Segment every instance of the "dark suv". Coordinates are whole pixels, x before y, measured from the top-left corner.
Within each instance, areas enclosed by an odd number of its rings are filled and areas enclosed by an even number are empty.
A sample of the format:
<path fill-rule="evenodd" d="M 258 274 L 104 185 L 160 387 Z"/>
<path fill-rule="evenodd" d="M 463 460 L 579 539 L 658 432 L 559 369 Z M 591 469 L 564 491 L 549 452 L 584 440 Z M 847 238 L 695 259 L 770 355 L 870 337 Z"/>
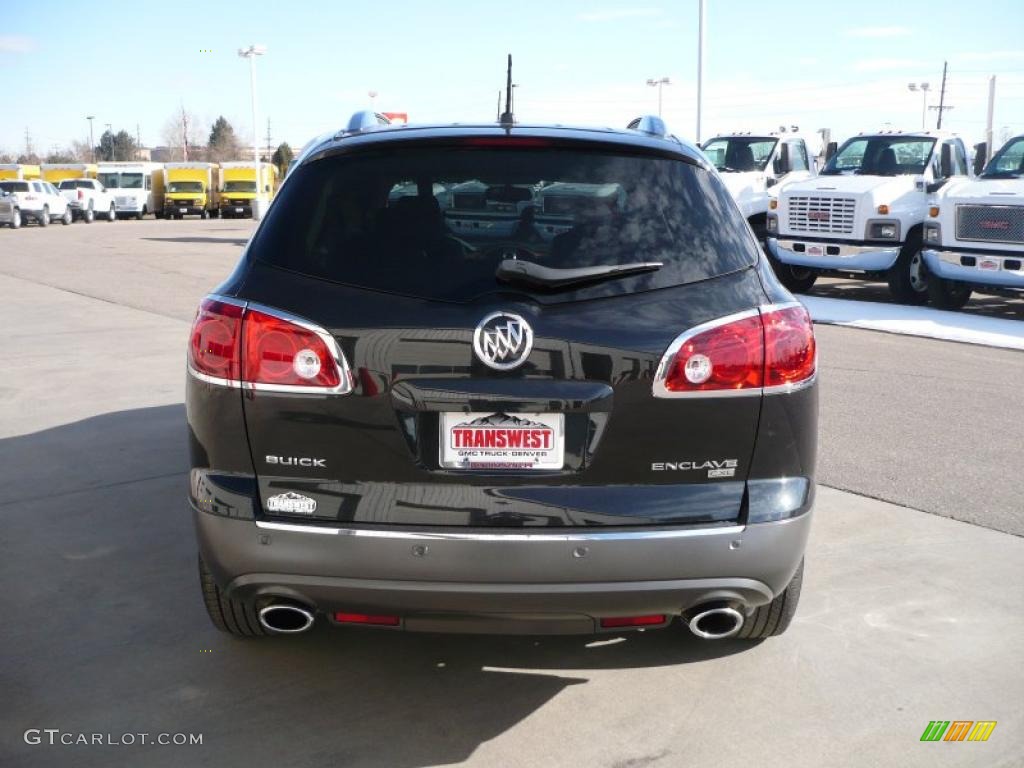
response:
<path fill-rule="evenodd" d="M 205 604 L 216 627 L 236 635 L 301 632 L 321 617 L 335 624 L 433 631 L 584 633 L 667 626 L 680 616 L 697 636 L 761 638 L 783 632 L 797 607 L 813 497 L 817 430 L 816 346 L 808 314 L 780 285 L 724 186 L 700 151 L 666 133 L 660 119 L 643 118 L 624 130 L 509 125 L 390 127 L 361 112 L 338 134 L 318 142 L 300 156 L 232 275 L 201 303 L 190 337 L 187 396 L 192 468 L 190 482 Z"/>

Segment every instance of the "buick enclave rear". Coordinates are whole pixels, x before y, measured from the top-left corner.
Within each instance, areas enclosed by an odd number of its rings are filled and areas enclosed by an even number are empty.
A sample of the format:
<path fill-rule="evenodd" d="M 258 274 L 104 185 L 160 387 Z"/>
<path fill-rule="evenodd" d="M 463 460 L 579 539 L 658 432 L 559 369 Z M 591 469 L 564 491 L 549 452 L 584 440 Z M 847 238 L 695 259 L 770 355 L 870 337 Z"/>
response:
<path fill-rule="evenodd" d="M 391 629 L 512 633 L 590 633 L 667 626 L 681 617 L 697 636 L 763 638 L 784 631 L 797 605 L 813 500 L 817 425 L 816 349 L 809 316 L 779 284 L 717 174 L 697 149 L 667 134 L 650 118 L 625 131 L 516 126 L 380 127 L 357 116 L 350 128 L 320 142 L 297 162 L 232 275 L 200 304 L 189 342 L 187 400 L 191 455 L 191 494 L 204 602 L 216 627 L 241 636 L 304 631 L 316 621 Z"/>

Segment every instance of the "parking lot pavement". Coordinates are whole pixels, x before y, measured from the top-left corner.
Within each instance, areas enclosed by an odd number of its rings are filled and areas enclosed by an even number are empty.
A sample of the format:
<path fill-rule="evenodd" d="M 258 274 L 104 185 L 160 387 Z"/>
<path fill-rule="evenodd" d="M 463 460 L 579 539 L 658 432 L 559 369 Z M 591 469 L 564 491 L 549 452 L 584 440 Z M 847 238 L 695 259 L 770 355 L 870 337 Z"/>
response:
<path fill-rule="evenodd" d="M 34 233 L 69 243 L 38 258 L 50 284 L 75 280 L 68 265 L 85 261 L 91 271 L 76 294 L 41 285 L 33 279 L 0 277 L 8 369 L 0 390 L 5 415 L 0 421 L 0 577 L 6 585 L 0 647 L 0 766 L 198 766 L 271 765 L 421 766 L 464 763 L 483 766 L 650 766 L 754 764 L 764 766 L 1019 766 L 1024 760 L 1024 589 L 1020 576 L 1024 538 L 827 488 L 820 489 L 801 606 L 788 634 L 759 644 L 699 642 L 681 629 L 600 638 L 509 638 L 426 635 L 320 628 L 298 638 L 239 641 L 216 633 L 200 602 L 191 522 L 187 513 L 182 357 L 193 302 L 231 266 L 239 247 L 230 241 L 210 242 L 205 282 L 199 278 L 201 252 L 152 275 L 142 268 L 122 282 L 120 268 L 164 265 L 142 246 L 134 262 L 117 248 L 132 248 L 129 227 L 160 227 L 171 222 L 120 223 L 125 241 L 106 252 L 101 241 L 62 240 L 78 226 Z M 912 375 L 897 372 L 893 359 L 905 358 L 908 366 L 934 365 L 938 351 L 925 349 L 917 361 L 906 350 L 931 342 L 828 327 L 820 330 L 823 353 L 823 457 L 856 444 L 851 458 L 887 440 L 921 451 L 914 429 L 867 434 L 867 402 L 884 411 L 879 393 L 894 380 L 901 399 L 916 391 Z M 91 734 L 202 733 L 202 746 L 57 746 L 25 744 L 23 733 L 32 728 Z M 986 743 L 921 743 L 923 730 L 932 719 L 999 721 Z M 29 261 L 0 238 L 0 273 Z M 968 377 L 957 387 L 966 398 L 976 382 Z M 150 285 L 145 302 L 133 294 L 136 285 Z M 1020 444 L 1011 456 L 993 456 L 1012 468 Z M 837 404 L 854 411 L 834 422 Z M 861 377 L 881 360 L 889 367 Z M 860 442 L 834 437 L 842 429 Z M 1006 414 L 1006 399 L 991 411 Z"/>

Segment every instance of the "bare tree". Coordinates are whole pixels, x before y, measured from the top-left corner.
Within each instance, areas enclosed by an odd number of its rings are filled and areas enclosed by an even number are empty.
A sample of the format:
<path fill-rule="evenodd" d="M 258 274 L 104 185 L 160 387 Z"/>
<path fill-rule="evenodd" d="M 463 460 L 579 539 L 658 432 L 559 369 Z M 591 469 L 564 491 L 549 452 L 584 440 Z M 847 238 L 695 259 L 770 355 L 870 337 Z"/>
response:
<path fill-rule="evenodd" d="M 201 160 L 205 155 L 205 146 L 201 137 L 207 132 L 198 117 L 182 107 L 166 121 L 162 133 L 163 142 L 171 151 L 171 156 L 176 160 Z"/>

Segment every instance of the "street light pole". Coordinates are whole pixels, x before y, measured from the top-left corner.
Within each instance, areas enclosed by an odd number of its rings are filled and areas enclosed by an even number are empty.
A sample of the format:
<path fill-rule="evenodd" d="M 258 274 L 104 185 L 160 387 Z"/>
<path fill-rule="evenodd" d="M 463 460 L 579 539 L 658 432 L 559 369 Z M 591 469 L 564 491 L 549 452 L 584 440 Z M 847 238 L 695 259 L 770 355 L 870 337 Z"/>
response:
<path fill-rule="evenodd" d="M 94 116 L 91 115 L 86 118 L 89 122 L 90 151 L 91 162 L 95 164 L 95 149 L 93 135 L 93 124 Z"/>
<path fill-rule="evenodd" d="M 927 95 L 930 88 L 930 84 L 926 82 L 918 84 L 916 83 L 908 83 L 908 89 L 913 92 L 922 91 L 922 130 L 926 130 L 927 100 Z"/>
<path fill-rule="evenodd" d="M 646 82 L 648 86 L 654 87 L 658 87 L 658 116 L 662 117 L 662 87 L 665 85 L 671 85 L 671 80 L 667 77 L 663 77 L 659 79 L 648 79 Z"/>
<path fill-rule="evenodd" d="M 696 120 L 696 141 L 699 146 L 701 141 L 702 123 L 702 104 L 704 53 L 705 21 L 705 0 L 698 0 L 699 21 L 698 44 L 697 89 Z"/>
<path fill-rule="evenodd" d="M 259 169 L 259 151 L 256 90 L 254 68 L 255 57 L 264 55 L 267 50 L 265 46 L 252 44 L 245 48 L 238 49 L 238 56 L 249 59 L 250 69 L 251 101 L 253 128 L 253 150 L 257 179 L 253 210 L 253 219 L 259 218 L 256 203 L 262 199 L 261 179 L 262 175 Z"/>

